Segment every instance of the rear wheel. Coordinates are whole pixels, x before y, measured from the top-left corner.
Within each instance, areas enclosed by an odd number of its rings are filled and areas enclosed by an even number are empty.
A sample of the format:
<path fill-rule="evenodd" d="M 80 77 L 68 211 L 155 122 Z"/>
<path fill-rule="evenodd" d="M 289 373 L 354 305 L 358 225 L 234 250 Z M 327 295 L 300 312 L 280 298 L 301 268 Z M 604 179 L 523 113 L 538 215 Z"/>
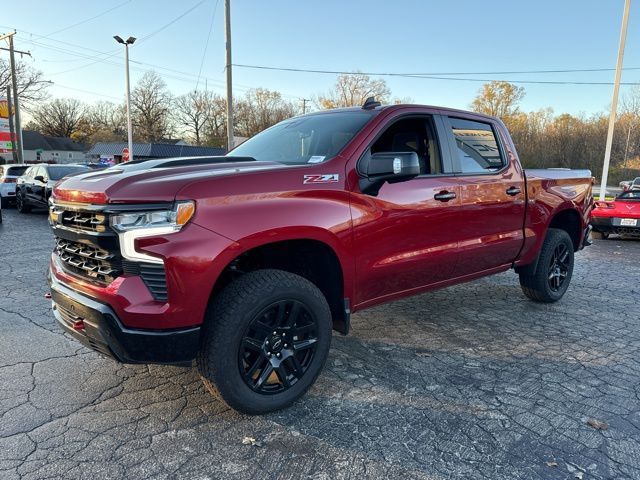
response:
<path fill-rule="evenodd" d="M 325 298 L 318 288 L 303 277 L 283 271 L 266 269 L 247 273 L 230 284 L 214 298 L 207 315 L 201 348 L 197 360 L 198 368 L 205 385 L 212 393 L 240 412 L 251 414 L 262 414 L 287 407 L 304 394 L 316 379 L 325 363 L 331 340 L 331 313 Z"/>
<path fill-rule="evenodd" d="M 535 273 L 528 275 L 520 272 L 520 284 L 525 295 L 536 302 L 551 303 L 559 300 L 565 293 L 571 280 L 574 264 L 574 248 L 572 240 L 566 231 L 558 229 L 550 228 L 543 243 Z"/>
<path fill-rule="evenodd" d="M 18 190 L 16 193 L 16 207 L 19 213 L 24 213 L 22 214 L 29 213 L 31 210 L 31 206 L 27 204 L 27 203 L 21 191 Z"/>
<path fill-rule="evenodd" d="M 0 197 L 0 207 L 3 208 L 7 208 L 9 205 L 9 199 L 6 197 Z"/>

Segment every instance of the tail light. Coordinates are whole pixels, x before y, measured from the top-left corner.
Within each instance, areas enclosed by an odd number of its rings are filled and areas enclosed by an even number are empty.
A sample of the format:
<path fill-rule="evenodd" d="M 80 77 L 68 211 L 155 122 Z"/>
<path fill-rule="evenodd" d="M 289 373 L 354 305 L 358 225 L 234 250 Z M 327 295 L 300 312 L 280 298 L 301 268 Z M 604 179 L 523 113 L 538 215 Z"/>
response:
<path fill-rule="evenodd" d="M 615 204 L 611 202 L 601 201 L 597 201 L 596 200 L 595 205 L 596 208 L 611 209 L 615 208 Z"/>
<path fill-rule="evenodd" d="M 0 181 L 2 183 L 16 183 L 17 178 L 7 177 L 6 177 L 2 179 Z"/>

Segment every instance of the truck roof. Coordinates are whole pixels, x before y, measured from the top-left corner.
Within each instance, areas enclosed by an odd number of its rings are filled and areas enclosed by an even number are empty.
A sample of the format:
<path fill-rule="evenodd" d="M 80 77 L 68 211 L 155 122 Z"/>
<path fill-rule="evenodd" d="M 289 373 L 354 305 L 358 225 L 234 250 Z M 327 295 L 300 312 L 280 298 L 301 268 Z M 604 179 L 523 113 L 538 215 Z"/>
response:
<path fill-rule="evenodd" d="M 321 110 L 299 116 L 307 116 L 318 115 L 341 112 L 369 112 L 373 115 L 376 115 L 384 111 L 393 111 L 408 108 L 419 108 L 427 110 L 437 110 L 449 113 L 458 114 L 472 115 L 477 117 L 481 117 L 492 120 L 496 120 L 498 118 L 478 112 L 432 105 L 414 104 L 395 104 L 391 105 L 378 106 L 370 109 L 364 109 L 361 107 L 346 107 Z"/>

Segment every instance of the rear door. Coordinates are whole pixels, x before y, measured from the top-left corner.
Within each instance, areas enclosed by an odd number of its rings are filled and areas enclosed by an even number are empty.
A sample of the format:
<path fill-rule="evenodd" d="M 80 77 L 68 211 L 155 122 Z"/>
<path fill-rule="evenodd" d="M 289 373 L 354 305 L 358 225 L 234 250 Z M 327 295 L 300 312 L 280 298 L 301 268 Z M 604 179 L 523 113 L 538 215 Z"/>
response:
<path fill-rule="evenodd" d="M 455 174 L 455 183 L 460 193 L 460 207 L 463 217 L 458 234 L 458 262 L 454 276 L 463 276 L 480 272 L 514 262 L 523 244 L 524 238 L 523 230 L 526 206 L 524 173 L 514 153 L 507 143 L 507 139 L 499 124 L 472 117 L 444 116 L 443 120 L 449 141 Z"/>
<path fill-rule="evenodd" d="M 411 180 L 391 184 L 386 182 L 376 194 L 366 194 L 356 191 L 352 197 L 352 211 L 357 283 L 355 304 L 360 306 L 377 302 L 393 296 L 398 296 L 447 279 L 451 276 L 457 260 L 457 233 L 455 228 L 451 228 L 459 214 L 459 187 L 453 174 L 449 148 L 441 148 L 437 132 L 443 133 L 443 125 L 438 116 L 412 114 L 391 119 L 375 133 L 363 155 L 379 152 L 402 152 L 413 151 L 417 153 L 421 163 L 421 175 Z"/>

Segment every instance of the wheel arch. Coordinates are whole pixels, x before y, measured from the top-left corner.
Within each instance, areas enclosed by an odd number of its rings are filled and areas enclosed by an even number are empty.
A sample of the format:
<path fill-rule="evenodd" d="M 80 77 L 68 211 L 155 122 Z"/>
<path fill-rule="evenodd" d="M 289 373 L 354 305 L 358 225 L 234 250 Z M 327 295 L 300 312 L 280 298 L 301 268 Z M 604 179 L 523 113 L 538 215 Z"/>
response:
<path fill-rule="evenodd" d="M 518 266 L 515 269 L 517 273 L 523 273 L 527 275 L 532 275 L 536 272 L 544 240 L 550 228 L 552 228 L 566 231 L 570 237 L 575 251 L 579 251 L 582 238 L 582 224 L 580 215 L 576 209 L 568 206 L 554 212 L 551 216 L 545 230 L 545 235 L 539 239 L 536 256 L 534 261 L 526 265 Z"/>
<path fill-rule="evenodd" d="M 241 252 L 235 252 L 235 257 L 227 263 L 216 280 L 211 293 L 211 298 L 236 278 L 242 274 L 261 269 L 275 269 L 297 274 L 310 281 L 319 288 L 327 300 L 331 311 L 334 330 L 344 334 L 348 333 L 350 325 L 349 285 L 350 269 L 334 247 L 327 241 L 309 236 L 276 239 L 269 242 L 257 243 L 249 239 L 237 241 L 241 246 Z"/>

